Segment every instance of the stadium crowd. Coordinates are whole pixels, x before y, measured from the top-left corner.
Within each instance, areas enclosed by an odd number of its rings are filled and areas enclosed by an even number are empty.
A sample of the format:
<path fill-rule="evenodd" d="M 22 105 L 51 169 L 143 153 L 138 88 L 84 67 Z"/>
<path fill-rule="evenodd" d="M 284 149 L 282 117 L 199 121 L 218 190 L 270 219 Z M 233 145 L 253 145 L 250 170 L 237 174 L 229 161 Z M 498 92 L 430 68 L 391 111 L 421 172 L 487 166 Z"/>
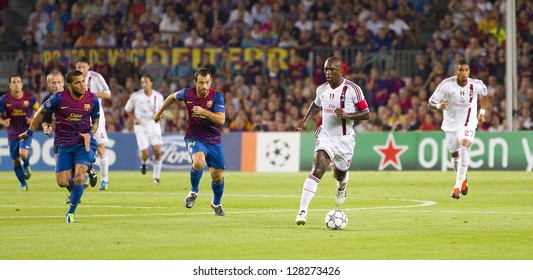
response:
<path fill-rule="evenodd" d="M 213 87 L 224 92 L 226 107 L 226 121 L 223 131 L 294 131 L 295 124 L 313 99 L 316 87 L 325 81 L 322 66 L 326 58 L 310 51 L 317 46 L 331 48 L 334 54 L 344 59 L 344 76 L 360 85 L 371 108 L 370 119 L 357 124 L 357 131 L 423 131 L 438 130 L 442 121 L 441 111 L 427 111 L 428 98 L 442 79 L 454 75 L 456 63 L 463 56 L 471 64 L 471 77 L 483 80 L 489 91 L 491 109 L 486 122 L 479 125 L 479 129 L 486 131 L 502 131 L 506 129 L 505 94 L 505 0 L 451 0 L 442 15 L 430 0 L 329 1 L 325 0 L 207 0 L 201 1 L 129 0 L 38 0 L 28 21 L 27 30 L 21 41 L 18 71 L 29 81 L 24 90 L 31 91 L 39 101 L 47 93 L 45 75 L 55 69 L 64 73 L 72 67 L 54 59 L 45 67 L 40 51 L 44 48 L 86 48 L 211 47 L 215 46 L 254 48 L 260 50 L 237 71 L 225 51 L 213 63 L 205 56 L 199 65 L 192 65 L 187 55 L 182 55 L 176 65 L 164 65 L 156 54 L 151 61 L 137 68 L 123 56 L 111 67 L 102 52 L 92 66 L 107 79 L 113 97 L 104 103 L 108 131 L 131 132 L 133 124 L 123 108 L 132 93 L 140 88 L 139 74 L 150 74 L 155 80 L 154 87 L 166 96 L 181 88 L 191 86 L 193 71 L 200 66 L 208 68 L 213 72 Z M 515 95 L 518 102 L 518 130 L 533 130 L 532 44 L 533 40 L 533 1 L 517 0 L 518 90 Z M 408 47 L 419 46 L 420 54 L 416 56 L 414 71 L 405 77 L 399 75 L 390 58 L 397 51 Z M 164 114 L 164 128 L 166 132 L 185 132 L 187 121 L 184 106 L 177 104 Z M 262 51 L 271 47 L 289 48 L 295 51 L 287 70 L 280 69 L 279 60 L 268 65 Z M 421 24 L 435 25 L 429 42 L 418 42 Z M 356 48 L 360 51 L 351 62 L 347 58 L 345 49 Z M 383 57 L 384 64 L 367 63 L 370 55 Z M 306 129 L 312 131 L 318 124 L 318 119 Z"/>

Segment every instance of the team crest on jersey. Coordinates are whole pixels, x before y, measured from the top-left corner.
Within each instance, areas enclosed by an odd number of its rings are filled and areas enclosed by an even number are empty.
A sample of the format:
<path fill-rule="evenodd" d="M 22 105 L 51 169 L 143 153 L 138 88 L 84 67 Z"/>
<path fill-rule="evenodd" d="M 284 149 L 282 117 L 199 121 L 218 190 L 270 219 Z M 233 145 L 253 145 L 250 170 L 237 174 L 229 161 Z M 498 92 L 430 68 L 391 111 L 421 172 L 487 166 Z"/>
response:
<path fill-rule="evenodd" d="M 91 109 L 91 104 L 84 104 L 84 110 L 86 111 L 90 111 Z"/>
<path fill-rule="evenodd" d="M 213 104 L 213 101 L 207 101 L 207 105 L 206 103 L 207 108 L 211 108 Z"/>
<path fill-rule="evenodd" d="M 334 93 L 330 93 L 329 99 L 331 100 L 335 100 L 334 99 L 335 94 Z"/>
<path fill-rule="evenodd" d="M 23 105 L 25 107 L 29 106 L 29 101 L 28 100 L 24 100 Z"/>

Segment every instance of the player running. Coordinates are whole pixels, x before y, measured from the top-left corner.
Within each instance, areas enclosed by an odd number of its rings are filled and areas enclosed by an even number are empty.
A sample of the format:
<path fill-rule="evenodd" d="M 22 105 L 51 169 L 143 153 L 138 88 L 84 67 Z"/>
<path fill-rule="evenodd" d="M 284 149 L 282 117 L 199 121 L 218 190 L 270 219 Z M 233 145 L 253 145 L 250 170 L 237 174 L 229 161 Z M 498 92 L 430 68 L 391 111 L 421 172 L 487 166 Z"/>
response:
<path fill-rule="evenodd" d="M 192 160 L 192 166 L 190 172 L 191 189 L 185 200 L 185 207 L 192 208 L 199 192 L 199 183 L 203 173 L 203 168 L 206 163 L 210 170 L 212 181 L 211 185 L 214 195 L 211 205 L 217 216 L 225 216 L 221 203 L 224 187 L 224 180 L 223 173 L 225 166 L 225 161 L 221 139 L 220 127 L 225 123 L 225 111 L 223 94 L 221 92 L 211 88 L 212 78 L 210 71 L 205 68 L 198 68 L 194 75 L 194 80 L 195 87 L 191 88 L 185 88 L 167 97 L 161 109 L 155 113 L 154 118 L 156 122 L 160 121 L 163 112 L 177 100 L 184 101 L 187 108 L 189 120 L 188 128 L 185 137 L 185 141 Z"/>
<path fill-rule="evenodd" d="M 356 135 L 353 127 L 355 120 L 367 120 L 369 116 L 369 109 L 361 88 L 353 82 L 342 77 L 342 60 L 337 57 L 330 57 L 325 61 L 324 70 L 327 82 L 319 86 L 316 91 L 316 98 L 310 105 L 304 118 L 296 123 L 296 131 L 302 131 L 308 121 L 322 111 L 322 124 L 316 131 L 316 143 L 312 169 L 304 183 L 300 204 L 300 208 L 295 221 L 297 225 L 305 225 L 309 205 L 317 190 L 318 184 L 327 169 L 330 162 L 334 162 L 334 176 L 336 180 L 336 205 L 342 205 L 346 197 L 346 188 L 349 178 L 348 172 L 352 159 L 356 143 Z"/>
<path fill-rule="evenodd" d="M 160 124 L 154 122 L 153 115 L 162 107 L 164 100 L 163 94 L 153 89 L 153 80 L 150 75 L 144 74 L 141 78 L 141 83 L 142 89 L 133 93 L 125 106 L 125 110 L 132 119 L 134 123 L 134 131 L 142 162 L 141 167 L 141 173 L 146 175 L 147 161 L 150 156 L 150 152 L 149 148 L 151 144 L 154 155 L 153 168 L 153 183 L 159 186 L 160 180 L 160 175 L 162 166 L 161 157 L 161 150 L 163 142 L 161 128 Z"/>
<path fill-rule="evenodd" d="M 468 192 L 467 172 L 470 161 L 470 146 L 472 145 L 477 127 L 478 121 L 485 122 L 485 111 L 488 106 L 487 88 L 481 80 L 473 79 L 469 78 L 470 72 L 469 65 L 465 59 L 461 59 L 456 67 L 456 75 L 443 80 L 429 99 L 428 107 L 433 110 L 443 110 L 443 120 L 441 128 L 445 133 L 449 151 L 451 155 L 456 176 L 456 180 L 453 191 L 451 195 L 452 199 L 459 199 L 461 194 L 466 196 Z M 477 111 L 477 103 L 478 95 L 481 96 L 481 108 L 478 116 Z"/>
<path fill-rule="evenodd" d="M 29 161 L 29 152 L 31 147 L 32 137 L 20 142 L 18 135 L 27 129 L 32 119 L 33 110 L 37 110 L 39 105 L 34 97 L 30 94 L 22 90 L 23 88 L 22 76 L 18 75 L 12 75 L 9 80 L 9 85 L 10 91 L 0 98 L 0 124 L 6 127 L 8 132 L 8 144 L 10 151 L 10 156 L 13 161 L 13 166 L 16 176 L 20 183 L 19 191 L 28 191 L 28 186 L 26 181 L 31 177 L 31 169 Z M 5 111 L 5 119 L 3 116 Z M 21 159 L 23 164 L 21 166 Z"/>

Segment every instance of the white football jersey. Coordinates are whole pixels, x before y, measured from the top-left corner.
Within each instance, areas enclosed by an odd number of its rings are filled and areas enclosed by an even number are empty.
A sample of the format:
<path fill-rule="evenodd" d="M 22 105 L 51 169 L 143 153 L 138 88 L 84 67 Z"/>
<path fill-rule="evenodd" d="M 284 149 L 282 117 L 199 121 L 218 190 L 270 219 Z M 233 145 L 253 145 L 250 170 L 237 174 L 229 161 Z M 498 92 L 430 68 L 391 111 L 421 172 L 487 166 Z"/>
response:
<path fill-rule="evenodd" d="M 444 131 L 450 132 L 455 131 L 462 126 L 465 127 L 470 127 L 474 131 L 477 127 L 478 122 L 477 117 L 477 111 L 478 95 L 485 96 L 487 95 L 487 88 L 481 80 L 468 78 L 466 86 L 462 87 L 457 84 L 457 77 L 453 76 L 442 81 L 438 86 L 432 95 L 429 100 L 431 103 L 438 104 L 444 99 L 448 99 L 448 109 L 443 111 L 443 122 L 441 128 Z"/>
<path fill-rule="evenodd" d="M 110 94 L 112 94 L 111 93 L 110 89 L 102 75 L 96 72 L 92 71 L 88 71 L 88 73 L 85 79 L 86 88 L 90 91 L 95 94 L 99 92 L 106 92 Z M 100 112 L 101 116 L 104 116 L 103 112 L 102 99 L 103 98 L 97 98 L 99 99 L 100 107 Z"/>
<path fill-rule="evenodd" d="M 156 90 L 152 90 L 152 96 L 147 96 L 142 89 L 141 90 L 134 92 L 130 97 L 125 106 L 125 110 L 129 112 L 133 111 L 135 117 L 141 121 L 141 124 L 148 124 L 155 123 L 153 119 L 153 115 L 161 108 L 164 102 L 164 98 L 162 94 Z"/>
<path fill-rule="evenodd" d="M 337 108 L 342 108 L 347 113 L 354 113 L 360 111 L 368 110 L 368 106 L 362 91 L 360 87 L 352 81 L 342 78 L 343 82 L 336 88 L 332 89 L 329 83 L 325 83 L 319 86 L 316 91 L 316 96 L 314 102 L 317 106 L 322 107 L 322 122 L 321 129 L 329 136 L 339 136 L 348 135 L 353 132 L 353 128 L 354 120 L 348 119 L 340 119 L 336 117 L 335 110 Z"/>

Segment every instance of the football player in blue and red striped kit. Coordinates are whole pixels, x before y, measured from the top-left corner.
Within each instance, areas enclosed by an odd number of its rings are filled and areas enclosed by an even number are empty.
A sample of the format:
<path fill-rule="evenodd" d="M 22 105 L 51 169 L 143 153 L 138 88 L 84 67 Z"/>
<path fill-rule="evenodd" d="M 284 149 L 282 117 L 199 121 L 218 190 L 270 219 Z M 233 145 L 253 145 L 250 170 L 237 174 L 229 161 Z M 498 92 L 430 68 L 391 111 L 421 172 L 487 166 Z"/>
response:
<path fill-rule="evenodd" d="M 225 123 L 225 111 L 223 94 L 221 92 L 211 88 L 212 76 L 209 70 L 205 68 L 198 68 L 194 75 L 194 81 L 195 87 L 191 88 L 185 88 L 169 96 L 165 101 L 161 109 L 154 114 L 154 121 L 159 122 L 164 111 L 176 101 L 184 101 L 187 109 L 189 120 L 188 128 L 184 138 L 190 155 L 192 160 L 192 166 L 190 172 L 191 189 L 185 200 L 185 207 L 192 208 L 199 192 L 199 183 L 203 173 L 203 168 L 206 163 L 209 168 L 212 180 L 211 185 L 214 195 L 211 205 L 217 216 L 224 216 L 224 212 L 221 204 L 221 200 L 224 189 L 224 180 L 223 173 L 225 166 L 225 161 L 221 139 L 220 127 Z"/>
<path fill-rule="evenodd" d="M 19 136 L 22 139 L 26 139 L 32 136 L 33 132 L 39 125 L 45 112 L 53 112 L 56 117 L 56 134 L 55 138 L 58 149 L 56 165 L 56 181 L 60 187 L 68 187 L 72 185 L 72 189 L 70 197 L 70 207 L 66 215 L 66 222 L 70 223 L 74 222 L 74 214 L 83 194 L 85 174 L 94 161 L 97 144 L 93 136 L 97 129 L 100 115 L 99 108 L 99 101 L 95 94 L 86 90 L 83 73 L 77 70 L 72 70 L 66 74 L 65 79 L 69 89 L 55 94 L 42 105 L 36 113 L 28 130 Z M 72 174 L 74 170 L 74 177 Z"/>
<path fill-rule="evenodd" d="M 10 151 L 10 156 L 13 160 L 14 172 L 21 185 L 18 191 L 28 191 L 27 181 L 31 175 L 31 170 L 29 162 L 29 151 L 31 147 L 32 138 L 28 138 L 26 141 L 20 142 L 18 135 L 28 129 L 33 114 L 33 110 L 37 110 L 39 105 L 34 97 L 30 94 L 22 90 L 23 86 L 22 77 L 19 75 L 12 75 L 9 80 L 9 85 L 10 91 L 0 98 L 0 124 L 6 127 L 8 132 L 8 143 Z M 3 116 L 5 111 L 5 119 Z M 21 159 L 23 163 L 21 166 Z"/>

